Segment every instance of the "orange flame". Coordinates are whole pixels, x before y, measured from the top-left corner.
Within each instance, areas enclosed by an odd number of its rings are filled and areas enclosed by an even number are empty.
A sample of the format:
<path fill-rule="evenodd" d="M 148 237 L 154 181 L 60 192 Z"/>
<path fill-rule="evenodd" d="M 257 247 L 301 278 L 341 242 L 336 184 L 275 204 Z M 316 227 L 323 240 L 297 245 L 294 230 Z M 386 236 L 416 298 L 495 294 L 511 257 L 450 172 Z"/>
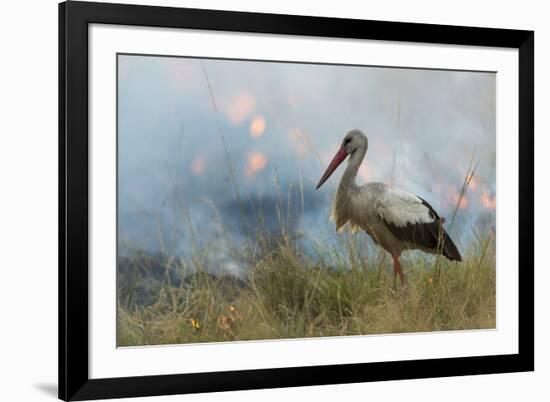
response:
<path fill-rule="evenodd" d="M 456 205 L 458 204 L 458 208 L 460 209 L 464 209 L 468 208 L 469 204 L 469 199 L 465 196 L 460 197 L 460 194 L 454 190 L 450 190 L 451 194 L 450 198 L 453 204 Z"/>
<path fill-rule="evenodd" d="M 201 157 L 196 157 L 192 162 L 190 167 L 193 174 L 199 176 L 204 172 L 206 165 L 205 160 Z"/>
<path fill-rule="evenodd" d="M 251 137 L 256 138 L 258 138 L 263 135 L 264 132 L 266 127 L 266 122 L 263 116 L 257 116 L 251 121 L 250 128 L 250 133 Z"/>
<path fill-rule="evenodd" d="M 469 174 L 466 182 L 472 191 L 476 191 L 479 185 L 479 181 L 471 174 Z"/>
<path fill-rule="evenodd" d="M 262 153 L 255 151 L 253 151 L 248 154 L 247 162 L 245 170 L 246 177 L 254 177 L 257 173 L 265 168 L 267 164 L 267 160 L 266 156 Z"/>
<path fill-rule="evenodd" d="M 488 191 L 484 191 L 481 198 L 482 206 L 487 209 L 491 209 L 495 210 L 496 208 L 496 197 L 490 195 Z"/>
<path fill-rule="evenodd" d="M 225 110 L 226 114 L 229 119 L 234 125 L 238 125 L 244 121 L 247 117 L 253 110 L 255 106 L 256 101 L 254 96 L 246 92 L 241 92 L 232 97 L 229 102 Z"/>

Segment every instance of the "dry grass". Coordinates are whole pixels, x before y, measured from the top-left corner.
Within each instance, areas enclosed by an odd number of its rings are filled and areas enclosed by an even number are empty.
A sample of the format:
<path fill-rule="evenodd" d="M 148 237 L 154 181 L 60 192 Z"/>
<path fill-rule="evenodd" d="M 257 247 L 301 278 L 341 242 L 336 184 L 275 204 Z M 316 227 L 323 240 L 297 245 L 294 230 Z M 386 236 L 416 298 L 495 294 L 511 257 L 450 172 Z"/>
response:
<path fill-rule="evenodd" d="M 282 242 L 253 263 L 245 280 L 239 281 L 225 277 L 216 277 L 199 270 L 174 286 L 174 278 L 180 273 L 188 272 L 188 263 L 170 258 L 163 259 L 166 276 L 154 290 L 149 289 L 151 303 L 136 303 L 131 296 L 132 290 L 119 291 L 117 343 L 122 346 L 309 337 L 495 328 L 495 251 L 494 240 L 489 234 L 485 239 L 474 244 L 467 250 L 462 263 L 451 263 L 443 258 L 405 258 L 403 264 L 408 277 L 408 287 L 394 286 L 390 260 L 381 254 L 369 259 L 354 258 L 335 266 L 322 265 L 313 258 L 300 253 L 294 246 Z M 130 270 L 139 272 L 142 257 L 135 257 L 130 265 Z"/>

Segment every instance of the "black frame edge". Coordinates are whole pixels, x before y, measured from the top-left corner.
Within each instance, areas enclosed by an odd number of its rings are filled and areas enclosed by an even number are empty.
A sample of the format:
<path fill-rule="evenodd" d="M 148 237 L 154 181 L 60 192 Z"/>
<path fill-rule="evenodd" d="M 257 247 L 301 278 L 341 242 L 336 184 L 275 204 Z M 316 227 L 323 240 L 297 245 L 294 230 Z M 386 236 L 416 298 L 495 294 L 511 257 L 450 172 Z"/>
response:
<path fill-rule="evenodd" d="M 82 3 L 72 2 L 59 3 L 60 47 L 60 62 L 59 73 L 63 74 L 64 82 L 60 84 L 60 103 L 63 102 L 60 112 L 59 142 L 60 150 L 60 189 L 60 237 L 63 236 L 60 246 L 60 259 L 59 264 L 60 278 L 59 329 L 64 341 L 59 350 L 59 398 L 66 400 L 72 400 L 79 390 L 88 382 L 88 347 L 82 347 L 88 344 L 88 85 L 88 27 Z"/>
<path fill-rule="evenodd" d="M 65 188 L 66 184 L 65 179 L 65 92 L 66 81 L 65 72 L 65 42 L 66 38 L 65 23 L 65 18 L 66 10 L 65 3 L 60 3 L 58 7 L 58 77 L 59 81 L 58 88 L 58 242 L 59 246 L 58 255 L 58 398 L 66 400 L 68 398 L 66 386 L 66 355 L 65 347 L 67 336 L 65 324 L 66 320 L 65 312 L 66 300 L 66 291 L 65 276 L 66 270 L 65 247 L 66 235 L 65 226 Z"/>
<path fill-rule="evenodd" d="M 534 370 L 534 296 L 534 236 L 534 33 L 530 31 L 489 28 L 457 27 L 424 24 L 281 15 L 120 4 L 71 1 L 59 4 L 59 306 L 59 368 L 59 399 L 75 400 L 128 397 L 329 384 L 528 371 Z M 520 258 L 519 265 L 520 311 L 519 354 L 488 356 L 306 367 L 100 379 L 89 379 L 88 372 L 88 336 L 88 90 L 88 23 L 102 23 L 265 33 L 405 41 L 517 48 L 519 52 L 519 159 L 520 168 L 519 199 Z"/>
<path fill-rule="evenodd" d="M 518 191 L 519 203 L 519 259 L 518 263 L 519 277 L 519 295 L 533 295 L 532 299 L 519 297 L 519 354 L 522 358 L 522 365 L 529 371 L 533 371 L 535 367 L 534 356 L 534 262 L 534 32 L 530 31 L 519 47 L 518 61 L 519 65 L 518 99 L 519 161 L 519 187 Z"/>
<path fill-rule="evenodd" d="M 399 22 L 326 17 L 246 12 L 127 4 L 69 1 L 67 4 L 73 15 L 85 16 L 86 23 L 101 23 L 119 25 L 133 25 L 154 27 L 180 28 L 221 31 L 310 36 L 409 42 L 419 42 L 464 45 L 519 48 L 532 31 L 497 28 L 443 25 L 423 23 Z"/>
<path fill-rule="evenodd" d="M 87 382 L 72 400 L 91 400 L 96 399 L 137 397 L 257 389 L 263 389 L 304 386 L 399 380 L 427 378 L 438 378 L 455 376 L 505 373 L 510 372 L 510 367 L 514 367 L 516 372 L 531 371 L 522 364 L 519 355 L 498 355 L 455 358 L 352 364 L 288 368 L 199 373 L 101 379 L 94 379 Z"/>

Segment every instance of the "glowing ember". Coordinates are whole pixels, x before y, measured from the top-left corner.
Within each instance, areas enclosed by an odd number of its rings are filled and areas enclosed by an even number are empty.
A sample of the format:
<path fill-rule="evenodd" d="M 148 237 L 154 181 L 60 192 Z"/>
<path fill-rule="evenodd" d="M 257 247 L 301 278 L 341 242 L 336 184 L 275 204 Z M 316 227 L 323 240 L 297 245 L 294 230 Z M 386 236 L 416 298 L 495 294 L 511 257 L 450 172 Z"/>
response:
<path fill-rule="evenodd" d="M 481 198 L 482 206 L 487 209 L 496 209 L 496 197 L 490 195 L 488 191 L 484 191 Z"/>
<path fill-rule="evenodd" d="M 249 153 L 245 170 L 246 177 L 254 177 L 257 173 L 265 168 L 267 164 L 267 159 L 265 155 L 257 151 L 253 151 Z"/>
<path fill-rule="evenodd" d="M 479 185 L 479 183 L 477 179 L 471 174 L 470 174 L 467 179 L 467 183 L 469 188 L 473 191 L 476 191 Z"/>
<path fill-rule="evenodd" d="M 459 208 L 462 209 L 466 209 L 469 205 L 469 199 L 467 197 L 463 196 L 460 200 L 459 204 Z"/>
<path fill-rule="evenodd" d="M 206 164 L 204 159 L 200 157 L 196 157 L 192 162 L 190 167 L 193 174 L 199 176 L 204 172 Z"/>
<path fill-rule="evenodd" d="M 460 209 L 464 209 L 468 208 L 469 204 L 469 199 L 465 196 L 460 197 L 460 194 L 455 191 L 453 191 L 450 197 L 453 204 L 455 207 L 458 203 L 458 208 Z"/>
<path fill-rule="evenodd" d="M 250 133 L 251 137 L 256 138 L 258 138 L 263 135 L 264 132 L 266 127 L 266 123 L 265 119 L 261 116 L 258 116 L 253 119 L 250 125 Z"/>
<path fill-rule="evenodd" d="M 250 94 L 245 92 L 241 92 L 231 98 L 225 110 L 226 114 L 229 119 L 234 125 L 238 125 L 244 121 L 247 117 L 253 110 L 255 106 L 256 102 L 254 96 Z"/>

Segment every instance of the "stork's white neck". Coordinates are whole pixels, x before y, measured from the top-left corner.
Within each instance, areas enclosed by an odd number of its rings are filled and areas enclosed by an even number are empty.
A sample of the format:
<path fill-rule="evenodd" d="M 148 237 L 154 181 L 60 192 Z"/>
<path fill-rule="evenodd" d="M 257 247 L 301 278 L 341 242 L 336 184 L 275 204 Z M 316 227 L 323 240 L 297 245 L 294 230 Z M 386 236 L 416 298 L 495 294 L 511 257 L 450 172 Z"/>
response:
<path fill-rule="evenodd" d="M 365 156 L 366 152 L 366 147 L 360 147 L 350 154 L 347 166 L 341 179 L 339 187 L 339 191 L 342 190 L 348 190 L 351 186 L 355 185 L 355 180 L 360 166 Z"/>

